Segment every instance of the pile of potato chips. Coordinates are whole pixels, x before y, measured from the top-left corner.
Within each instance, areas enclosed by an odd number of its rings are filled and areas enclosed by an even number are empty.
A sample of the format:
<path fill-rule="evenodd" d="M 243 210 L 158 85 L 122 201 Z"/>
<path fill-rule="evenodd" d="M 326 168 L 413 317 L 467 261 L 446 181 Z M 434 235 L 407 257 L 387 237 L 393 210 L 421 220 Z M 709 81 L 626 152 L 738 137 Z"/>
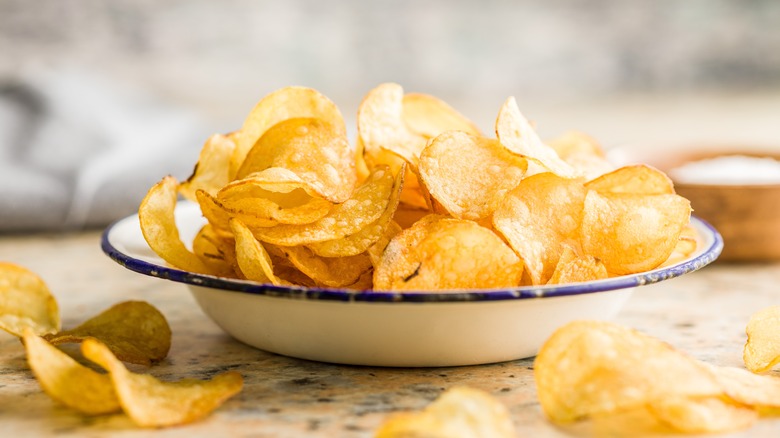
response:
<path fill-rule="evenodd" d="M 54 399 L 75 410 L 88 415 L 110 414 L 123 411 L 138 425 L 146 427 L 163 427 L 192 422 L 205 416 L 241 390 L 243 383 L 241 375 L 234 372 L 221 374 L 208 381 L 183 380 L 178 382 L 162 382 L 149 375 L 132 373 L 121 362 L 148 366 L 165 359 L 171 346 L 171 331 L 165 318 L 157 309 L 145 302 L 131 301 L 118 304 L 72 329 L 61 331 L 58 306 L 44 281 L 34 273 L 22 267 L 9 263 L 0 262 L 0 328 L 22 339 L 26 350 L 29 365 L 44 391 Z M 83 365 L 55 346 L 64 343 L 80 343 L 83 356 L 108 372 L 104 374 Z"/>
<path fill-rule="evenodd" d="M 182 270 L 272 284 L 383 290 L 425 291 L 492 288 L 579 282 L 645 271 L 689 255 L 696 247 L 689 228 L 690 204 L 675 193 L 671 182 L 664 173 L 647 166 L 612 167 L 597 143 L 585 134 L 571 133 L 544 143 L 510 97 L 500 110 L 496 122 L 496 139 L 483 135 L 470 121 L 437 98 L 423 94 L 405 94 L 399 85 L 386 83 L 367 93 L 357 112 L 357 144 L 350 144 L 342 116 L 335 104 L 313 89 L 298 87 L 283 88 L 262 99 L 250 113 L 240 130 L 226 135 L 214 135 L 206 141 L 193 174 L 182 184 L 168 176 L 150 190 L 138 209 L 141 226 L 148 244 L 163 260 Z M 207 222 L 189 247 L 180 238 L 173 217 L 178 194 L 198 203 Z"/>

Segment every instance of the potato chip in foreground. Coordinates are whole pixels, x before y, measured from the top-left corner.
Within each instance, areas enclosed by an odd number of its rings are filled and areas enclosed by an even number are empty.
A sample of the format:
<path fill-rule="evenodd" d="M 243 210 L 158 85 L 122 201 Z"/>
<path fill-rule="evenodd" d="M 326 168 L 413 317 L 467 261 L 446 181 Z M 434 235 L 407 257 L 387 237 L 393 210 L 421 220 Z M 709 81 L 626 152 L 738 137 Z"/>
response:
<path fill-rule="evenodd" d="M 40 335 L 57 332 L 60 328 L 60 316 L 57 303 L 46 284 L 38 275 L 23 267 L 8 262 L 0 262 L 0 328 L 18 337 L 22 336 L 24 330 L 27 326 L 32 329 L 34 333 Z"/>
<path fill-rule="evenodd" d="M 743 359 L 747 369 L 755 373 L 761 373 L 769 371 L 780 362 L 780 306 L 772 306 L 761 310 L 752 315 L 746 328 L 747 340 L 743 354 Z"/>
<path fill-rule="evenodd" d="M 232 230 L 235 237 L 236 247 L 236 257 L 238 265 L 241 271 L 248 280 L 277 285 L 281 284 L 278 278 L 274 275 L 273 266 L 270 256 L 262 245 L 254 236 L 249 228 L 238 219 L 231 219 L 230 224 Z"/>
<path fill-rule="evenodd" d="M 515 437 L 515 430 L 507 408 L 498 400 L 484 391 L 468 387 L 455 387 L 448 390 L 421 412 L 395 414 L 385 421 L 375 433 L 375 438 L 404 438 L 415 437 L 438 438 L 508 438 Z"/>
<path fill-rule="evenodd" d="M 82 345 L 82 351 L 85 357 L 97 363 L 108 371 L 123 410 L 136 424 L 145 427 L 164 427 L 192 422 L 204 417 L 241 390 L 243 383 L 241 375 L 235 372 L 229 372 L 218 375 L 209 381 L 184 380 L 176 382 L 162 382 L 149 375 L 135 374 L 126 369 L 105 345 L 94 339 L 86 339 Z"/>
<path fill-rule="evenodd" d="M 53 345 L 82 342 L 88 338 L 96 338 L 105 344 L 121 361 L 148 366 L 165 358 L 171 346 L 171 330 L 164 316 L 161 312 L 149 303 L 141 301 L 127 301 L 113 306 L 75 328 L 44 336 L 44 338 Z"/>

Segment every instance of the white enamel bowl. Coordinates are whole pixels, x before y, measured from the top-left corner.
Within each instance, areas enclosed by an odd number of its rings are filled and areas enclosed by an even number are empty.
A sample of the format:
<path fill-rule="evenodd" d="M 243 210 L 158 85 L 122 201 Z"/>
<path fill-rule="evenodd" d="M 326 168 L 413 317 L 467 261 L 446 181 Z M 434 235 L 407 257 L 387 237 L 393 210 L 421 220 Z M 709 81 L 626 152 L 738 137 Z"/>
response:
<path fill-rule="evenodd" d="M 103 234 L 102 249 L 111 258 L 126 268 L 139 273 L 186 284 L 204 312 L 223 329 L 238 340 L 262 350 L 299 358 L 343 364 L 408 367 L 455 366 L 500 362 L 533 356 L 553 331 L 565 323 L 580 319 L 609 319 L 615 316 L 630 297 L 635 287 L 669 279 L 698 270 L 717 259 L 724 245 L 716 229 L 695 217 L 691 220 L 699 235 L 699 249 L 688 259 L 676 264 L 644 273 L 570 285 L 429 293 L 362 292 L 353 290 L 282 287 L 191 273 L 168 267 L 147 245 L 140 230 L 137 216 L 130 216 L 109 226 Z M 191 241 L 204 222 L 197 205 L 183 202 L 177 209 L 177 221 L 183 241 Z"/>

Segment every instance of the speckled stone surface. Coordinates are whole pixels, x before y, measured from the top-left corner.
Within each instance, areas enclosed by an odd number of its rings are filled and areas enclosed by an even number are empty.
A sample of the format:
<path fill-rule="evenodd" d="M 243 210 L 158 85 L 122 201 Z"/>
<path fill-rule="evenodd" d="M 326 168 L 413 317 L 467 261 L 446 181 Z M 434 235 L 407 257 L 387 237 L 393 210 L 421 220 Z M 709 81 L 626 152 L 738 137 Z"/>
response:
<path fill-rule="evenodd" d="M 509 407 L 520 436 L 546 437 L 589 436 L 588 430 L 556 428 L 545 420 L 536 399 L 531 359 L 483 366 L 425 369 L 395 369 L 330 365 L 284 357 L 250 348 L 228 337 L 202 313 L 183 285 L 142 276 L 124 269 L 101 254 L 97 232 L 61 236 L 0 236 L 0 260 L 15 262 L 38 272 L 47 282 L 60 303 L 64 327 L 70 327 L 122 300 L 143 299 L 158 307 L 167 317 L 173 329 L 173 345 L 167 360 L 145 371 L 163 379 L 208 378 L 227 369 L 240 372 L 245 378 L 244 390 L 205 420 L 193 424 L 155 431 L 154 436 L 169 437 L 232 436 L 243 437 L 368 437 L 390 412 L 422 408 L 448 387 L 467 384 L 490 392 Z M 717 264 L 678 279 L 639 288 L 617 320 L 664 340 L 698 358 L 717 365 L 741 366 L 744 327 L 752 312 L 780 302 L 780 264 L 732 265 Z M 26 364 L 20 341 L 0 332 L 0 437 L 32 436 L 147 436 L 149 431 L 138 428 L 122 415 L 87 418 L 59 405 L 42 392 Z M 780 419 L 762 419 L 754 428 L 725 437 L 780 436 Z"/>

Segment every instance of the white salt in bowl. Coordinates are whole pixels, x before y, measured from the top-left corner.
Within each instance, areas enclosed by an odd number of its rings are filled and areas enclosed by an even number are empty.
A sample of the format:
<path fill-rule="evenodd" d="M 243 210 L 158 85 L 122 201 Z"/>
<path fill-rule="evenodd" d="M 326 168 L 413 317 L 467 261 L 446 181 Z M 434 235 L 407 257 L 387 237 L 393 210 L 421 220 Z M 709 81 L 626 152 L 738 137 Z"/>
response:
<path fill-rule="evenodd" d="M 677 192 L 690 200 L 695 214 L 712 224 L 721 234 L 724 240 L 724 248 L 719 261 L 754 262 L 780 260 L 780 145 L 728 145 L 696 144 L 690 145 L 667 144 L 663 145 L 637 145 L 617 147 L 609 151 L 609 159 L 619 165 L 641 163 L 649 164 L 666 172 L 674 181 Z"/>

